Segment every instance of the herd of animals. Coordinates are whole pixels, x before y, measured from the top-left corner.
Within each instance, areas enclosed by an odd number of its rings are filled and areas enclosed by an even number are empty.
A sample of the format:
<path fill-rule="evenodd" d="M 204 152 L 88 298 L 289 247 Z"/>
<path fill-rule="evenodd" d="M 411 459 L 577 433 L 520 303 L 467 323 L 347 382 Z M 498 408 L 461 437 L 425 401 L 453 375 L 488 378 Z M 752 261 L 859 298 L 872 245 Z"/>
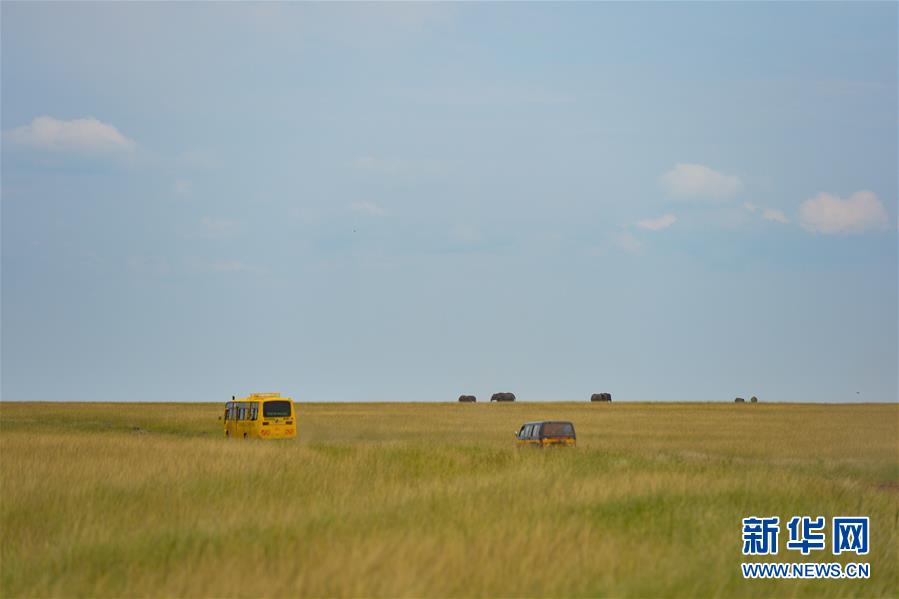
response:
<path fill-rule="evenodd" d="M 500 392 L 492 394 L 490 402 L 513 402 L 516 398 L 513 392 Z M 590 402 L 612 402 L 612 397 L 610 393 L 593 393 L 590 398 Z M 477 398 L 473 395 L 459 395 L 458 402 L 476 402 Z M 746 403 L 745 399 L 741 397 L 736 397 L 734 403 Z M 749 401 L 752 403 L 758 403 L 758 397 L 752 396 Z"/>
<path fill-rule="evenodd" d="M 493 402 L 515 402 L 516 397 L 512 392 L 499 392 L 492 395 L 490 401 Z M 590 401 L 600 401 L 611 402 L 612 398 L 610 393 L 596 393 L 591 395 Z M 459 402 L 476 402 L 477 400 L 476 396 L 472 395 L 460 395 L 458 399 Z"/>

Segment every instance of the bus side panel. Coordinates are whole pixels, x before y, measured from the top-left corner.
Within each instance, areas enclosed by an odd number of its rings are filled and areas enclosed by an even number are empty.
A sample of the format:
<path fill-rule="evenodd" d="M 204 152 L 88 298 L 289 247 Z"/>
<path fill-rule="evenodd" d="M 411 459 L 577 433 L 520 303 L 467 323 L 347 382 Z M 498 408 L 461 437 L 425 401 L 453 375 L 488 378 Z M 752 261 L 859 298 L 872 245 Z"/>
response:
<path fill-rule="evenodd" d="M 260 431 L 265 427 L 262 427 L 262 421 L 260 415 L 255 421 L 251 421 L 251 426 L 252 428 L 250 436 L 254 438 L 263 438 Z"/>

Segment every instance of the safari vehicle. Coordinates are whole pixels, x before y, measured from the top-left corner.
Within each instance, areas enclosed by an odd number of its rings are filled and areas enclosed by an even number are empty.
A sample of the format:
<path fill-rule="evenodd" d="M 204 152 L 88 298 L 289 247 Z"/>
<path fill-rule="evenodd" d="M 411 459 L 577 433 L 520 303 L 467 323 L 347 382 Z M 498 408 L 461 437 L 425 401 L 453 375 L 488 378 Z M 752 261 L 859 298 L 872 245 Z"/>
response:
<path fill-rule="evenodd" d="M 519 446 L 531 445 L 540 447 L 553 446 L 576 446 L 576 433 L 572 423 L 565 421 L 541 421 L 525 423 L 516 434 L 516 439 Z"/>
<path fill-rule="evenodd" d="M 296 434 L 296 424 L 294 404 L 290 397 L 283 397 L 278 393 L 253 393 L 243 399 L 227 402 L 224 413 L 224 433 L 226 437 L 240 439 L 254 438 L 269 439 L 277 439 L 294 438 Z"/>

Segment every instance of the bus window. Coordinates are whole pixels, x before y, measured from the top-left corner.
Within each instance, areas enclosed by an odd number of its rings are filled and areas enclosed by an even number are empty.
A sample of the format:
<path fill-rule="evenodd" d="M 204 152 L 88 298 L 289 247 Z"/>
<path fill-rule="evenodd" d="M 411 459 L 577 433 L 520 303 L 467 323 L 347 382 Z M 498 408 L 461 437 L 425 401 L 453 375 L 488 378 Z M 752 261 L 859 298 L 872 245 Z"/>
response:
<path fill-rule="evenodd" d="M 266 418 L 289 417 L 291 414 L 291 404 L 289 401 L 279 400 L 267 401 L 263 403 L 263 417 Z"/>

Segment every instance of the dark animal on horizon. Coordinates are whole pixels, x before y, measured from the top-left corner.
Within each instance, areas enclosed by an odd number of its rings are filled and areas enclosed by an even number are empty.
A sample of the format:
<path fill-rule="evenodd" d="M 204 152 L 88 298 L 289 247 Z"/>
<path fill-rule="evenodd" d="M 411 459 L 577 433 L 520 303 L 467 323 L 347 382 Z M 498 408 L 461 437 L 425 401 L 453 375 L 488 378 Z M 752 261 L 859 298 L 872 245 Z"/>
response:
<path fill-rule="evenodd" d="M 472 395 L 460 395 L 458 399 L 459 402 L 476 402 L 476 396 Z"/>
<path fill-rule="evenodd" d="M 590 402 L 612 402 L 611 393 L 595 393 L 591 395 Z"/>
<path fill-rule="evenodd" d="M 758 402 L 758 398 L 756 396 L 752 396 L 750 399 L 751 404 L 752 403 L 756 403 Z"/>
<path fill-rule="evenodd" d="M 501 392 L 499 393 L 494 393 L 491 397 L 491 402 L 515 402 L 515 397 L 514 393 L 508 392 Z"/>
<path fill-rule="evenodd" d="M 734 401 L 736 403 L 745 403 L 745 399 L 741 397 L 736 397 Z"/>

